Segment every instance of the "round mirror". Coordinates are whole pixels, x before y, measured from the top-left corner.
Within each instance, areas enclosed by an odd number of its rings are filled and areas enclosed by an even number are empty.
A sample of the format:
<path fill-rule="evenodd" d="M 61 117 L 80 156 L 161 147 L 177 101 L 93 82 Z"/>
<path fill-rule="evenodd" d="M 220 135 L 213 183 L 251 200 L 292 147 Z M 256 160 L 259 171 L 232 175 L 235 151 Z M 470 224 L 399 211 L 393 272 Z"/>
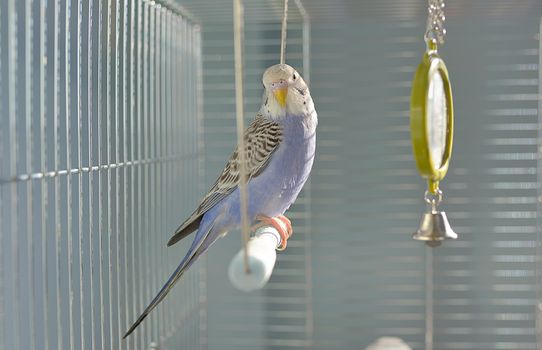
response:
<path fill-rule="evenodd" d="M 452 150 L 453 136 L 453 98 L 447 70 L 445 64 L 435 52 L 425 54 L 416 72 L 413 82 L 411 101 L 410 119 L 411 135 L 414 155 L 420 175 L 428 179 L 431 194 L 437 189 L 439 181 L 445 177 L 447 171 Z"/>
<path fill-rule="evenodd" d="M 426 108 L 427 117 L 426 122 L 429 145 L 430 155 L 434 168 L 439 169 L 442 165 L 446 146 L 447 120 L 447 102 L 443 79 L 439 71 L 431 76 L 427 93 Z"/>

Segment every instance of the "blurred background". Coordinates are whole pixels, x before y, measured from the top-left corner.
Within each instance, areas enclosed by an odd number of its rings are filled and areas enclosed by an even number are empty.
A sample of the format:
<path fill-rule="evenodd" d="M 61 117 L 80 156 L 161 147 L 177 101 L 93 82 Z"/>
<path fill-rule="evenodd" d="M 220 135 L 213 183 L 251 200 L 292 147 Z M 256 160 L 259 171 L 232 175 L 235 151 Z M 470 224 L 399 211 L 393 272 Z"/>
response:
<path fill-rule="evenodd" d="M 409 105 L 411 82 L 425 48 L 426 0 L 354 1 L 290 0 L 286 62 L 300 71 L 308 82 L 319 116 L 317 155 L 310 181 L 289 213 L 295 231 L 286 251 L 279 254 L 274 274 L 265 289 L 250 294 L 235 290 L 227 278 L 227 265 L 241 246 L 240 232 L 231 232 L 186 274 L 168 297 L 129 339 L 120 337 L 161 286 L 187 250 L 190 241 L 166 249 L 165 244 L 176 227 L 190 214 L 223 167 L 236 144 L 232 11 L 230 0 L 67 0 L 0 1 L 0 336 L 0 349 L 364 349 L 382 335 L 400 337 L 413 349 L 431 349 L 426 339 L 433 338 L 433 349 L 542 349 L 536 324 L 540 285 L 540 180 L 540 54 L 542 3 L 537 0 L 446 0 L 446 44 L 438 50 L 447 63 L 454 94 L 455 146 L 448 175 L 442 184 L 445 210 L 459 238 L 432 250 L 433 260 L 427 260 L 428 248 L 411 238 L 423 213 L 425 183 L 417 173 L 410 144 Z M 252 120 L 261 103 L 263 70 L 279 61 L 282 0 L 245 0 L 245 121 Z M 428 294 L 425 283 L 433 284 L 434 294 Z M 434 329 L 425 327 L 429 316 Z"/>

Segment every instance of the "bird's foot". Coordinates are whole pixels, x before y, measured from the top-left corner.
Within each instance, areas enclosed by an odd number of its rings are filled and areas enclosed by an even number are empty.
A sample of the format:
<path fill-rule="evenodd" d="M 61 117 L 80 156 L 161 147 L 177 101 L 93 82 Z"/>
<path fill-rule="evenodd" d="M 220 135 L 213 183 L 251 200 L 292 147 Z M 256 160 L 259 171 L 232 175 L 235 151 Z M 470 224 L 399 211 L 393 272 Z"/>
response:
<path fill-rule="evenodd" d="M 255 218 L 261 222 L 253 226 L 253 230 L 257 229 L 257 228 L 268 225 L 274 227 L 278 232 L 281 238 L 281 242 L 277 250 L 281 251 L 285 250 L 287 245 L 287 241 L 293 232 L 291 221 L 286 217 L 284 215 L 280 215 L 276 217 L 271 217 L 260 215 Z"/>

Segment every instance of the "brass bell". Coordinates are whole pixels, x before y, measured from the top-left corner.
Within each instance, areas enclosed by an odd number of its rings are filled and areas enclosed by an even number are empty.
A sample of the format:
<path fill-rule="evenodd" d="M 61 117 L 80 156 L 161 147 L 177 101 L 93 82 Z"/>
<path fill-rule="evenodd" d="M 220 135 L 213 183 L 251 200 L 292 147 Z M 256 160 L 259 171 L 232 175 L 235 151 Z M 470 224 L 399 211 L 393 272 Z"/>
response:
<path fill-rule="evenodd" d="M 413 234 L 413 239 L 423 241 L 428 245 L 434 247 L 440 245 L 443 240 L 448 239 L 457 239 L 458 235 L 452 230 L 445 212 L 438 211 L 433 208 L 424 214 L 421 221 L 419 229 Z"/>

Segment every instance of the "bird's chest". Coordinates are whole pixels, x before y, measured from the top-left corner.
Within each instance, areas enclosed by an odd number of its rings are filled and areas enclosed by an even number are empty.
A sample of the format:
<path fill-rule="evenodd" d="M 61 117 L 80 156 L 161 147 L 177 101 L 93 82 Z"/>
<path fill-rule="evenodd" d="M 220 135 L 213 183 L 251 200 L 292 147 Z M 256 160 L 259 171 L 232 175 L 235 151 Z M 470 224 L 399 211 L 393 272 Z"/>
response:
<path fill-rule="evenodd" d="M 285 125 L 284 130 L 283 140 L 271 159 L 263 188 L 270 201 L 275 200 L 289 202 L 295 200 L 303 185 L 306 181 L 310 173 L 314 159 L 315 143 L 316 135 L 314 129 L 307 129 L 303 124 Z"/>

